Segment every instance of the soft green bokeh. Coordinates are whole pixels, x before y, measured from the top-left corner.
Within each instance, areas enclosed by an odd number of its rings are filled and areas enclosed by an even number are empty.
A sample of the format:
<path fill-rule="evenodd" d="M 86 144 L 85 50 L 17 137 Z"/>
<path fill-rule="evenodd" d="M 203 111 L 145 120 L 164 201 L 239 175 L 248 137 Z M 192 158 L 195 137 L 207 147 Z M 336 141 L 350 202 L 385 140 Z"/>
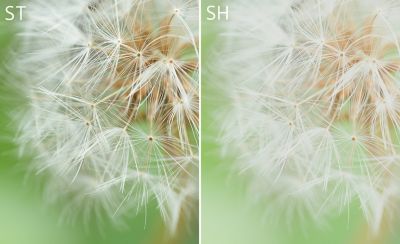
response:
<path fill-rule="evenodd" d="M 224 95 L 219 89 L 224 89 L 220 81 L 224 78 L 219 77 L 220 73 L 224 68 L 218 66 L 225 57 L 217 55 L 223 44 L 221 38 L 225 21 L 206 21 L 208 5 L 218 5 L 225 6 L 234 1 L 226 0 L 223 4 L 219 1 L 211 0 L 202 0 L 203 11 L 202 16 L 202 111 L 202 239 L 204 244 L 216 244 L 221 243 L 240 244 L 244 243 L 289 244 L 365 244 L 363 238 L 367 239 L 370 234 L 366 224 L 361 217 L 360 211 L 357 205 L 352 206 L 349 217 L 346 213 L 328 221 L 328 227 L 324 228 L 311 222 L 301 226 L 295 223 L 289 226 L 285 224 L 272 223 L 263 217 L 265 206 L 252 202 L 251 197 L 246 190 L 246 180 L 233 171 L 234 159 L 221 156 L 221 147 L 218 143 L 219 127 L 222 122 L 218 116 L 220 111 L 224 110 L 224 105 L 228 102 Z M 392 241 L 381 242 L 371 242 L 376 244 L 389 243 L 400 243 L 395 225 L 392 232 L 387 234 L 387 240 L 392 239 Z M 235 18 L 231 13 L 229 18 Z M 234 6 L 230 5 L 231 11 Z"/>
<path fill-rule="evenodd" d="M 71 224 L 60 223 L 59 215 L 63 206 L 48 206 L 44 204 L 40 187 L 39 176 L 27 174 L 26 170 L 30 159 L 23 159 L 18 156 L 18 147 L 13 142 L 16 131 L 11 116 L 23 103 L 24 99 L 17 91 L 13 85 L 14 80 L 9 80 L 8 71 L 4 67 L 10 64 L 10 52 L 13 47 L 13 41 L 18 32 L 15 28 L 15 22 L 5 22 L 5 7 L 11 5 L 15 6 L 20 1 L 1 0 L 0 5 L 0 137 L 0 244 L 111 244 L 124 244 L 128 243 L 149 244 L 176 243 L 183 244 L 198 243 L 197 218 L 193 218 L 187 229 L 183 228 L 175 237 L 171 238 L 163 223 L 158 210 L 154 204 L 147 209 L 147 215 L 142 211 L 134 218 L 129 219 L 126 228 L 120 229 L 108 223 L 99 226 L 95 219 L 88 225 L 78 222 Z"/>

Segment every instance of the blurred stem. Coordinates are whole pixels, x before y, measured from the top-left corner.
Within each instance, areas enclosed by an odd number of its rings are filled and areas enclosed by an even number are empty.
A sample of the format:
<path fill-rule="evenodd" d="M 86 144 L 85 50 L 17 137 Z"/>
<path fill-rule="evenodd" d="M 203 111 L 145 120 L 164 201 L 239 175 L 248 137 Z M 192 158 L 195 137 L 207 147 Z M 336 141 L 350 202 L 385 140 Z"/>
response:
<path fill-rule="evenodd" d="M 381 244 L 388 243 L 389 238 L 390 234 L 389 227 L 390 227 L 390 223 L 389 219 L 385 213 L 384 215 L 381 222 L 381 224 L 379 230 L 377 233 L 371 233 L 370 227 L 368 223 L 364 223 L 361 229 L 357 232 L 355 237 L 353 241 L 349 243 L 360 244 Z"/>
<path fill-rule="evenodd" d="M 180 214 L 179 220 L 176 231 L 175 233 L 171 234 L 166 231 L 165 223 L 160 223 L 157 228 L 158 228 L 158 231 L 153 232 L 156 233 L 150 241 L 149 243 L 152 244 L 168 244 L 187 243 L 189 237 L 191 233 L 190 234 L 191 228 L 189 231 L 188 226 L 196 226 L 193 224 L 196 220 L 196 217 L 192 220 L 188 220 L 185 216 L 184 214 Z M 181 213 L 183 212 L 182 210 Z"/>

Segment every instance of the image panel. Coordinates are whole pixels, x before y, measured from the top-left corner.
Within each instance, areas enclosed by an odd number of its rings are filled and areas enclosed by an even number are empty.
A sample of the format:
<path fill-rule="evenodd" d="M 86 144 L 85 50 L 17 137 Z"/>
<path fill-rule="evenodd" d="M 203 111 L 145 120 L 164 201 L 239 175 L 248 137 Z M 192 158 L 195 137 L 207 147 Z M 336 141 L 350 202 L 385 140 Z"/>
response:
<path fill-rule="evenodd" d="M 17 244 L 90 243 L 199 244 L 199 185 L 199 2 L 195 0 L 40 0 L 15 1 L 8 0 L 0 2 L 0 200 L 0 243 Z"/>
<path fill-rule="evenodd" d="M 214 1 L 203 0 L 202 5 L 202 242 L 204 243 L 399 243 L 400 238 L 396 231 L 399 225 L 400 177 L 399 157 L 400 89 L 399 67 L 400 55 L 399 37 L 400 33 L 399 17 L 400 5 L 399 1 L 353 0 L 296 0 L 292 1 L 258 0 L 248 2 L 236 0 Z"/>

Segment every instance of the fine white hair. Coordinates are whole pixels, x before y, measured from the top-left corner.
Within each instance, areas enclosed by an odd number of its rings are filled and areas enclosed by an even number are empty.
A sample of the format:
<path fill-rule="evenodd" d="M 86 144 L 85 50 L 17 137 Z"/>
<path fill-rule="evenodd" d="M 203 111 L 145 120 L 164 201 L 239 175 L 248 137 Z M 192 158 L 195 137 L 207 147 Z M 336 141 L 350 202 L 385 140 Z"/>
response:
<path fill-rule="evenodd" d="M 117 220 L 147 207 L 149 201 L 155 201 L 168 228 L 174 232 L 181 216 L 197 197 L 199 88 L 198 83 L 197 2 L 190 0 L 32 0 L 27 2 L 25 19 L 20 26 L 19 50 L 16 56 L 14 65 L 23 81 L 23 92 L 29 99 L 29 106 L 19 117 L 19 131 L 18 142 L 26 153 L 29 149 L 35 157 L 30 167 L 39 174 L 45 175 L 45 197 L 51 202 L 61 202 L 65 207 L 64 216 L 70 220 L 80 216 L 89 219 L 95 215 L 100 219 L 105 216 Z"/>

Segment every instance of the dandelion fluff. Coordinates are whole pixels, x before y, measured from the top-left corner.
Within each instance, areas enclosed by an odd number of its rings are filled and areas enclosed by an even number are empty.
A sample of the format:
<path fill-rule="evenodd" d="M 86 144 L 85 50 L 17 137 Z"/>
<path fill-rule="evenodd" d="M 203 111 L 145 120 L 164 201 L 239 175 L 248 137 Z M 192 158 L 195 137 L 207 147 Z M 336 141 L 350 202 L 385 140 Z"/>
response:
<path fill-rule="evenodd" d="M 225 58 L 222 63 L 227 79 L 228 94 L 231 99 L 228 119 L 223 128 L 224 136 L 222 141 L 227 148 L 239 152 L 237 156 L 240 170 L 251 177 L 253 193 L 259 199 L 268 199 L 267 204 L 274 211 L 280 209 L 288 219 L 296 218 L 301 219 L 310 218 L 320 223 L 328 219 L 329 215 L 348 211 L 350 203 L 358 203 L 371 229 L 376 233 L 381 227 L 383 221 L 398 218 L 399 176 L 399 100 L 399 70 L 400 60 L 398 12 L 400 5 L 397 1 L 321 0 L 300 1 L 255 1 L 247 15 L 236 14 L 227 25 L 225 33 Z M 241 9 L 241 3 L 232 3 L 232 11 Z"/>
<path fill-rule="evenodd" d="M 23 80 L 24 92 L 29 99 L 29 107 L 20 118 L 19 145 L 26 150 L 32 149 L 35 158 L 31 166 L 37 173 L 47 175 L 45 185 L 46 198 L 51 202 L 66 201 L 64 215 L 71 219 L 78 218 L 80 212 L 84 218 L 89 219 L 94 215 L 99 218 L 109 217 L 117 221 L 130 213 L 136 213 L 147 206 L 149 201 L 155 201 L 169 229 L 173 232 L 181 215 L 192 201 L 196 201 L 196 194 L 198 162 L 198 69 L 197 16 L 197 1 L 123 0 L 89 0 L 48 1 L 34 0 L 27 3 L 26 18 L 21 25 L 20 50 L 16 57 L 15 66 Z"/>

